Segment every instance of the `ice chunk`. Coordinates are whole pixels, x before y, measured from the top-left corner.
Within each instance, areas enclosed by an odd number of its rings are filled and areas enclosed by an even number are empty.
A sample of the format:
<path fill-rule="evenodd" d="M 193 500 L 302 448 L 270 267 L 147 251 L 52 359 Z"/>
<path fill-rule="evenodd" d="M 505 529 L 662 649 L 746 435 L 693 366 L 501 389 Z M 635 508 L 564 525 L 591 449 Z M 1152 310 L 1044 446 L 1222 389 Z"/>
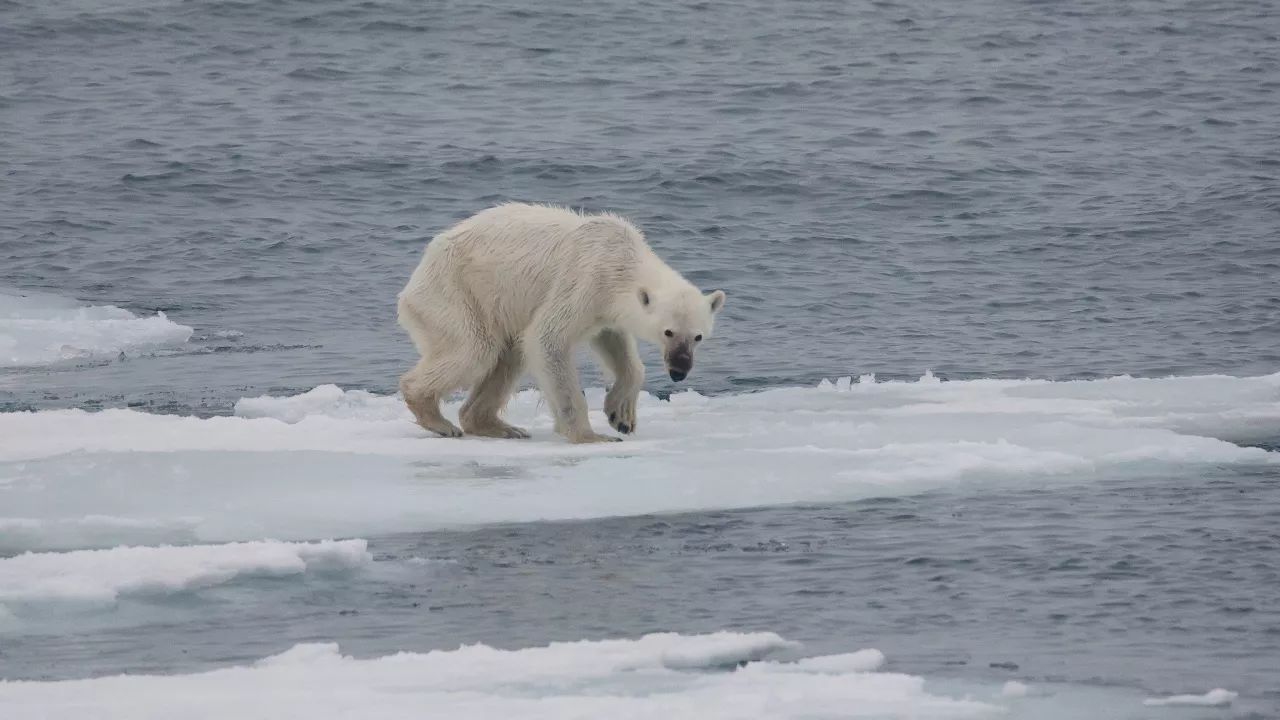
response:
<path fill-rule="evenodd" d="M 841 674 L 845 673 L 868 672 L 876 670 L 883 666 L 886 657 L 879 650 L 871 649 L 865 649 L 856 652 L 803 659 L 792 664 L 780 666 L 783 670 L 790 668 L 801 672 Z"/>
<path fill-rule="evenodd" d="M 334 644 L 302 645 L 249 666 L 181 676 L 123 676 L 76 681 L 0 683 L 0 716 L 10 720 L 73 716 L 89 706 L 101 720 L 147 717 L 254 718 L 300 717 L 310 720 L 355 717 L 373 720 L 430 716 L 455 719 L 512 717 L 526 720 L 606 717 L 616 720 L 651 718 L 778 718 L 847 717 L 936 719 L 1001 717 L 1001 706 L 925 693 L 923 678 L 895 674 L 837 670 L 838 663 L 827 663 L 825 672 L 805 672 L 788 663 L 756 662 L 728 673 L 671 669 L 670 657 L 697 658 L 718 666 L 727 661 L 745 661 L 791 644 L 770 633 L 748 634 L 720 633 L 710 636 L 652 635 L 633 640 L 561 643 L 509 652 L 478 645 L 422 654 L 404 653 L 372 659 L 345 658 Z"/>
<path fill-rule="evenodd" d="M 651 643 L 662 641 L 669 643 L 668 648 L 662 652 L 660 660 L 662 666 L 672 669 L 692 669 L 721 667 L 758 659 L 781 649 L 799 647 L 772 633 L 755 633 L 746 635 L 735 633 L 722 632 L 714 634 L 698 636 L 694 642 L 675 634 L 651 635 L 644 639 Z"/>
<path fill-rule="evenodd" d="M 172 322 L 160 311 L 153 316 L 141 317 L 115 306 L 80 306 L 72 301 L 47 295 L 0 290 L 0 367 L 37 366 L 68 360 L 106 357 L 113 358 L 120 354 L 185 344 L 192 335 L 192 328 Z"/>
<path fill-rule="evenodd" d="M 1004 697 L 1024 697 L 1028 694 L 1029 688 L 1023 683 L 1016 681 L 1007 681 L 1003 686 L 1000 694 Z"/>
<path fill-rule="evenodd" d="M 28 553 L 0 560 L 0 606 L 36 605 L 43 603 L 111 603 L 121 594 L 169 593 L 222 584 L 243 576 L 284 576 L 319 570 L 354 567 L 371 559 L 364 539 L 307 543 L 268 541 L 193 546 L 127 547 L 59 553 Z"/>
<path fill-rule="evenodd" d="M 1238 693 L 1220 688 L 1216 688 L 1201 695 L 1195 695 L 1187 694 L 1156 698 L 1147 698 L 1142 703 L 1147 706 L 1229 706 L 1238 697 Z"/>

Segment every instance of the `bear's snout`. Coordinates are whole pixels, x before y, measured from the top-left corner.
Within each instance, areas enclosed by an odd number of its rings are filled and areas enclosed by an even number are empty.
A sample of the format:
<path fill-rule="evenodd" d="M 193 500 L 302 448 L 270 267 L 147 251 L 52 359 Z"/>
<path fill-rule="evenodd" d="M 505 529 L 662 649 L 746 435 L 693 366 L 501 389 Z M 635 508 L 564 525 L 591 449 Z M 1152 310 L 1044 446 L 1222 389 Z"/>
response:
<path fill-rule="evenodd" d="M 672 353 L 666 359 L 666 363 L 669 375 L 673 381 L 679 382 L 685 379 L 692 368 L 693 363 L 692 354 L 686 349 L 682 348 Z"/>

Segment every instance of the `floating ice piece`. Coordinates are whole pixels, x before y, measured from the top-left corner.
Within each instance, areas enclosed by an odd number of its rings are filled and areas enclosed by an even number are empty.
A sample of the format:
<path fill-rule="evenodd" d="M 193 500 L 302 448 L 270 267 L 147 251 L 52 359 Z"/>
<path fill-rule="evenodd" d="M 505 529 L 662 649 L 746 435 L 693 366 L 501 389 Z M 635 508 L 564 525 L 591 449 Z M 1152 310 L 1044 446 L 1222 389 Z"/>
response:
<path fill-rule="evenodd" d="M 1280 374 L 1254 378 L 1213 377 L 1079 381 L 852 382 L 715 397 L 679 392 L 668 403 L 642 395 L 639 432 L 622 443 L 574 446 L 557 437 L 538 393 L 523 391 L 509 404 L 508 419 L 533 430 L 533 440 L 439 439 L 414 426 L 401 398 L 324 386 L 294 397 L 242 399 L 235 417 L 194 418 L 118 410 L 94 412 L 71 410 L 0 414 L 0 541 L 5 541 L 4 519 L 29 523 L 24 531 L 7 533 L 12 548 L 65 546 L 87 533 L 78 528 L 85 516 L 103 515 L 188 529 L 195 541 L 210 542 L 270 537 L 293 540 L 498 523 L 572 519 L 848 501 L 964 486 L 975 492 L 1146 475 L 1200 477 L 1225 465 L 1258 466 L 1280 464 L 1280 454 L 1235 443 L 1280 437 L 1280 379 Z M 603 392 L 588 392 L 591 407 L 599 408 Z M 96 533 L 90 540 L 109 543 L 110 533 Z M 122 538 L 139 532 L 121 526 Z"/>
<path fill-rule="evenodd" d="M 789 663 L 762 661 L 728 672 L 696 671 L 703 666 L 719 667 L 728 662 L 747 661 L 792 645 L 772 633 L 719 633 L 705 636 L 651 635 L 634 640 L 560 643 L 510 652 L 477 645 L 422 654 L 404 653 L 363 661 L 340 655 L 336 644 L 302 645 L 249 666 L 178 676 L 121 676 L 77 681 L 0 683 L 0 716 L 10 720 L 73 716 L 89 707 L 100 720 L 172 717 L 246 720 L 287 717 L 315 720 L 356 717 L 369 720 L 428 717 L 457 719 L 510 717 L 525 720 L 608 717 L 614 720 L 661 718 L 717 719 L 842 717 L 947 719 L 1001 717 L 1000 706 L 927 694 L 922 677 L 835 669 L 839 663 L 826 663 L 826 672 L 806 672 Z M 809 666 L 822 666 L 821 658 L 814 658 Z"/>
<path fill-rule="evenodd" d="M 91 603 L 111 603 L 122 594 L 169 593 L 223 584 L 242 576 L 284 576 L 319 570 L 350 568 L 371 560 L 365 539 L 308 543 L 269 541 L 193 546 L 132 547 L 57 553 L 28 553 L 0 560 L 0 607 L 52 602 Z"/>
<path fill-rule="evenodd" d="M 647 635 L 650 641 L 667 641 L 671 645 L 659 655 L 662 666 L 674 670 L 722 667 L 759 659 L 781 649 L 799 648 L 798 644 L 786 641 L 773 633 L 744 634 L 721 632 L 713 634 L 698 636 L 693 644 L 674 634 Z"/>
<path fill-rule="evenodd" d="M 120 354 L 185 344 L 192 335 L 193 328 L 171 322 L 162 311 L 153 316 L 141 317 L 115 306 L 80 306 L 73 301 L 48 295 L 0 291 L 0 367 L 39 366 L 68 360 L 115 357 Z"/>
<path fill-rule="evenodd" d="M 1238 693 L 1220 688 L 1216 688 L 1201 695 L 1184 694 L 1158 698 L 1148 698 L 1143 701 L 1144 706 L 1229 706 L 1238 697 Z"/>
<path fill-rule="evenodd" d="M 1010 698 L 1017 697 L 1025 697 L 1028 693 L 1029 689 L 1026 684 L 1016 681 L 1007 681 L 1003 686 L 1001 690 L 1001 696 Z"/>
<path fill-rule="evenodd" d="M 882 667 L 885 661 L 885 656 L 877 649 L 864 649 L 856 652 L 807 658 L 780 667 L 779 671 L 785 671 L 789 669 L 800 672 L 840 674 L 875 671 Z"/>

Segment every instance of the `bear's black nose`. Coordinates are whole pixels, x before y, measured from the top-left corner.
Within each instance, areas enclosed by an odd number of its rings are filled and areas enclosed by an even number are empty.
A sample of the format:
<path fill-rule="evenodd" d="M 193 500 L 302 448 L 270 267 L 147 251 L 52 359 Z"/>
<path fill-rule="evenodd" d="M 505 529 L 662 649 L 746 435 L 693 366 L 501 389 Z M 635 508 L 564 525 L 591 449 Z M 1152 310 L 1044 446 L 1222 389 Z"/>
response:
<path fill-rule="evenodd" d="M 669 370 L 669 374 L 672 380 L 676 382 L 680 382 L 687 376 L 687 372 L 675 369 Z"/>

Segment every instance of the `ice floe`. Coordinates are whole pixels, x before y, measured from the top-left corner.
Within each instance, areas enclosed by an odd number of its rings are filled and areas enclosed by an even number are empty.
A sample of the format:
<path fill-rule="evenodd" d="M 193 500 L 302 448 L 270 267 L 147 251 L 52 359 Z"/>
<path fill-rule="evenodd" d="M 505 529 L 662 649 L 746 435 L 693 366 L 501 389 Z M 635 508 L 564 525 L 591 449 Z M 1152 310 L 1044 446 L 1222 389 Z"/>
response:
<path fill-rule="evenodd" d="M 363 539 L 306 543 L 267 541 L 193 546 L 123 547 L 55 553 L 28 553 L 0 559 L 0 608 L 7 607 L 12 615 L 25 606 L 43 606 L 49 604 L 92 604 L 113 603 L 123 594 L 167 594 L 223 584 L 242 577 L 278 577 L 317 571 L 351 568 L 372 560 Z"/>
<path fill-rule="evenodd" d="M 89 707 L 100 720 L 174 717 L 236 719 L 296 717 L 310 720 L 355 717 L 372 720 L 422 717 L 556 719 L 607 717 L 616 720 L 635 718 L 799 718 L 834 717 L 938 719 L 1004 717 L 1000 704 L 928 693 L 922 677 L 867 670 L 868 654 L 855 663 L 811 658 L 799 663 L 762 659 L 795 647 L 773 633 L 722 633 L 696 636 L 657 634 L 636 639 L 561 643 L 519 650 L 499 650 L 480 645 L 426 653 L 403 653 L 370 659 L 347 658 L 332 644 L 302 645 L 253 665 L 180 676 L 120 676 L 86 680 L 0 683 L 0 716 L 10 720 L 74 716 Z"/>
<path fill-rule="evenodd" d="M 40 366 L 64 361 L 116 357 L 121 354 L 182 345 L 191 337 L 194 329 L 169 320 L 162 311 L 145 318 L 115 306 L 83 306 L 73 301 L 49 295 L 0 290 L 0 367 Z"/>
<path fill-rule="evenodd" d="M 1275 465 L 1280 454 L 1241 444 L 1280 438 L 1280 378 L 1279 374 L 1255 378 L 1203 377 L 1062 382 L 991 380 L 940 382 L 928 375 L 919 382 L 842 381 L 712 398 L 685 391 L 666 401 L 642 396 L 639 433 L 623 443 L 573 446 L 554 435 L 540 395 L 528 390 L 513 398 L 508 418 L 533 430 L 533 440 L 439 439 L 415 426 L 400 398 L 325 386 L 297 396 L 244 399 L 235 416 L 202 419 L 122 410 L 0 413 L 0 547 L 13 551 L 119 543 L 149 532 L 169 533 L 182 542 L 339 537 L 504 522 L 573 519 L 806 503 L 842 502 L 940 489 L 1022 488 L 1142 475 L 1200 475 L 1219 466 Z M 599 407 L 602 392 L 588 392 L 592 407 Z"/>

